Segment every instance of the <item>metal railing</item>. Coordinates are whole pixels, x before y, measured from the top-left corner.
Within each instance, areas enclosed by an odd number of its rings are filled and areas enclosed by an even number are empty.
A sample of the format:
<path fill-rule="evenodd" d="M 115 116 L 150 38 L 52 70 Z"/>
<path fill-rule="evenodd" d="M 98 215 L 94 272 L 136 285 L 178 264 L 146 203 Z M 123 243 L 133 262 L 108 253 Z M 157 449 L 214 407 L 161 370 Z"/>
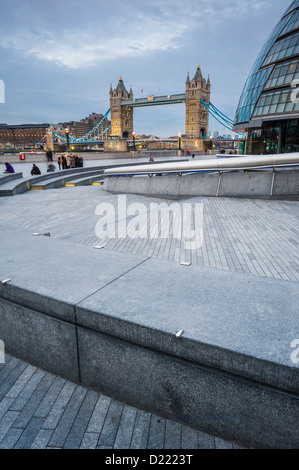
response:
<path fill-rule="evenodd" d="M 137 175 L 168 174 L 175 173 L 179 174 L 190 173 L 233 170 L 245 170 L 264 169 L 294 166 L 299 166 L 299 153 L 291 154 L 260 156 L 237 156 L 227 159 L 213 159 L 201 161 L 176 162 L 162 163 L 154 163 L 128 167 L 120 167 L 111 169 L 107 169 L 103 172 L 105 176 L 123 176 L 128 175 L 132 176 Z"/>

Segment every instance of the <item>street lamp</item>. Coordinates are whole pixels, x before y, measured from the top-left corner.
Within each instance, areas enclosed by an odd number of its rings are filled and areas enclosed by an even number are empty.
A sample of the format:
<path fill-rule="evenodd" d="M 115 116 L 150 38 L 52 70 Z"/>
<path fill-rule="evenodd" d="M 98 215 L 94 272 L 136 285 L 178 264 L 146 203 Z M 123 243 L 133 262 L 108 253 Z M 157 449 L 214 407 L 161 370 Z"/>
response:
<path fill-rule="evenodd" d="M 178 133 L 179 143 L 179 151 L 181 151 L 181 132 Z"/>
<path fill-rule="evenodd" d="M 133 140 L 133 151 L 136 151 L 135 140 L 136 132 L 132 132 Z"/>
<path fill-rule="evenodd" d="M 69 152 L 69 132 L 70 132 L 69 128 L 65 128 L 65 132 L 67 140 L 67 149 Z"/>

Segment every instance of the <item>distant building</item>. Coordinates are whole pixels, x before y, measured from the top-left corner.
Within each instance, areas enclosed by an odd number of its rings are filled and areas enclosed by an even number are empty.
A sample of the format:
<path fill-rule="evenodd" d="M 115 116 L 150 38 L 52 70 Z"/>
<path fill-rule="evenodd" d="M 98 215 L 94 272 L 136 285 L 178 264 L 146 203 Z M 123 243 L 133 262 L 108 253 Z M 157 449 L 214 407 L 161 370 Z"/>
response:
<path fill-rule="evenodd" d="M 87 117 L 79 121 L 71 121 L 67 122 L 59 123 L 63 128 L 69 128 L 72 135 L 76 137 L 80 137 L 88 132 L 103 118 L 103 114 L 92 113 Z M 98 132 L 105 130 L 109 124 L 111 122 L 106 118 L 101 125 Z M 107 140 L 108 132 L 102 136 Z"/>
<path fill-rule="evenodd" d="M 55 124 L 44 123 L 42 124 L 26 124 L 14 125 L 0 124 L 0 149 L 9 149 L 38 148 L 47 145 L 47 131 L 51 128 L 59 135 L 65 136 L 64 129 L 68 127 L 72 136 L 79 137 L 88 132 L 103 118 L 102 114 L 93 113 L 79 122 L 73 121 Z M 110 121 L 106 118 L 100 126 L 99 131 L 104 130 L 109 125 Z M 103 139 L 107 139 L 108 131 L 103 137 Z"/>
<path fill-rule="evenodd" d="M 14 125 L 0 124 L 0 148 L 5 149 L 10 149 L 37 148 L 41 145 L 43 145 L 43 140 L 45 137 L 47 129 L 50 127 L 50 124 L 44 123 L 42 124 L 26 124 Z"/>

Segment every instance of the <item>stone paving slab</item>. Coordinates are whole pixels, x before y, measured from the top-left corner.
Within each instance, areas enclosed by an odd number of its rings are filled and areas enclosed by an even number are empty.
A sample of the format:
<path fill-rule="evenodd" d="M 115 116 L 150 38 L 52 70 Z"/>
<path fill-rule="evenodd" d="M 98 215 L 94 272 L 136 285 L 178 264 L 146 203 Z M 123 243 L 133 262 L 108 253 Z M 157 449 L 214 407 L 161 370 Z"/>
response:
<path fill-rule="evenodd" d="M 70 382 L 33 366 L 6 354 L 4 363 L 0 369 L 0 382 L 10 378 L 10 387 L 2 397 L 0 401 L 0 449 L 167 449 L 244 449 L 244 447 L 201 432 L 136 408 L 127 405 L 119 401 Z M 39 380 L 33 380 L 33 375 L 38 376 Z"/>
<path fill-rule="evenodd" d="M 50 237 L 40 236 L 33 236 L 31 230 L 5 224 L 0 220 L 2 242 L 9 256 L 3 257 L 0 269 L 0 279 L 13 279 L 6 285 L 0 284 L 0 295 L 4 297 L 34 309 L 74 323 L 74 305 L 134 267 L 143 262 L 147 258 L 137 255 L 133 257 L 129 254 L 122 253 L 121 260 L 119 254 L 93 250 L 85 249 L 74 244 L 59 242 Z"/>

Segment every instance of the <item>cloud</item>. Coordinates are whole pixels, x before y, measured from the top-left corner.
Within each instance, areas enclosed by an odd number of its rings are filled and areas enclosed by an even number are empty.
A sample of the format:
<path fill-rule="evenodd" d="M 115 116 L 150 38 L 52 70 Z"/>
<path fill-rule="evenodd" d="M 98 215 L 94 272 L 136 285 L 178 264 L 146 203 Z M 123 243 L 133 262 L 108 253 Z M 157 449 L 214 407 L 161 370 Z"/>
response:
<path fill-rule="evenodd" d="M 2 47 L 8 47 L 23 52 L 25 56 L 33 56 L 39 59 L 65 66 L 72 69 L 76 69 L 101 63 L 107 60 L 118 59 L 124 57 L 138 57 L 158 50 L 161 51 L 177 48 L 179 43 L 178 41 L 186 27 L 182 26 L 173 29 L 161 24 L 159 28 L 155 29 L 145 25 L 142 31 L 137 34 L 130 32 L 119 35 L 115 35 L 109 38 L 86 33 L 79 35 L 69 32 L 53 39 L 52 35 L 43 34 L 43 38 L 38 38 L 32 34 L 27 34 L 25 41 L 22 33 L 6 39 L 2 41 Z"/>
<path fill-rule="evenodd" d="M 260 10 L 270 1 L 254 0 L 248 3 L 248 0 L 191 0 L 185 4 L 178 0 L 151 0 L 151 2 L 132 0 L 129 6 L 118 0 L 112 0 L 104 6 L 100 0 L 87 0 L 82 4 L 76 0 L 60 2 L 40 3 L 39 8 L 35 0 L 26 0 L 27 10 L 15 10 L 14 22 L 10 22 L 9 28 L 0 29 L 2 36 L 1 47 L 19 51 L 26 57 L 33 57 L 71 69 L 78 69 L 99 64 L 112 59 L 146 56 L 150 54 L 180 48 L 186 36 L 195 35 L 200 27 L 205 28 L 211 24 L 215 25 L 226 20 L 244 14 L 253 9 Z"/>

